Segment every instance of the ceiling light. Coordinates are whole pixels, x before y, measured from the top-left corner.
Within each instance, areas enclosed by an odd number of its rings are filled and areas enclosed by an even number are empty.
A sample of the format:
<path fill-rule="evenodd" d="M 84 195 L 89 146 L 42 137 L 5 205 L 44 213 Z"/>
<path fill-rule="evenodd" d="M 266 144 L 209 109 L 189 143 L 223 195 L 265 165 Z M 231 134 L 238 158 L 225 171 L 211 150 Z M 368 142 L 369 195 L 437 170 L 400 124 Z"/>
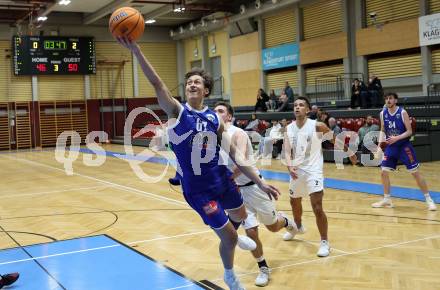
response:
<path fill-rule="evenodd" d="M 260 0 L 256 0 L 255 3 L 255 7 L 256 9 L 260 9 L 261 8 L 261 4 Z"/>
<path fill-rule="evenodd" d="M 246 11 L 246 6 L 242 4 L 241 6 L 240 4 L 239 11 L 240 9 L 240 14 L 242 14 L 243 15 Z"/>
<path fill-rule="evenodd" d="M 45 16 L 41 16 L 37 18 L 37 21 L 46 21 L 47 19 L 47 17 Z"/>
<path fill-rule="evenodd" d="M 144 22 L 147 24 L 152 24 L 156 22 L 156 20 L 154 19 L 149 19 Z"/>
<path fill-rule="evenodd" d="M 187 9 L 184 7 L 178 6 L 174 8 L 173 11 L 173 12 L 177 13 L 181 13 L 185 11 Z"/>
<path fill-rule="evenodd" d="M 71 0 L 62 0 L 57 3 L 60 5 L 65 5 L 66 6 L 70 4 L 71 2 Z"/>

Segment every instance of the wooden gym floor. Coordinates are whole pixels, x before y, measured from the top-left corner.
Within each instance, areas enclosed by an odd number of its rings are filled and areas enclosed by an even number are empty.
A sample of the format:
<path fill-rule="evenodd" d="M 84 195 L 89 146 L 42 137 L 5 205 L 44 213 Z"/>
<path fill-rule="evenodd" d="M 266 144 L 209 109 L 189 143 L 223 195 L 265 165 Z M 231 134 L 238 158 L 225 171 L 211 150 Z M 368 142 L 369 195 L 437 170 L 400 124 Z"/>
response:
<path fill-rule="evenodd" d="M 186 204 L 182 196 L 180 187 L 171 188 L 166 179 L 175 173 L 171 168 L 161 182 L 153 184 L 145 183 L 136 176 L 126 161 L 109 156 L 101 167 L 88 167 L 82 162 L 83 152 L 73 164 L 74 175 L 67 176 L 62 165 L 56 161 L 53 150 L 23 151 L 0 154 L 0 174 L 2 178 L 0 214 L 0 249 L 54 241 L 102 234 L 106 234 L 124 243 L 195 280 L 208 280 L 224 288 L 222 278 L 223 273 L 218 251 L 218 239 L 215 235 Z M 304 200 L 304 220 L 308 233 L 290 242 L 283 242 L 281 233 L 271 233 L 260 227 L 260 231 L 266 258 L 273 271 L 269 289 L 440 289 L 440 212 L 427 212 L 424 202 L 394 198 L 396 209 L 374 209 L 369 206 L 380 198 L 376 195 L 326 188 L 324 205 L 329 221 L 329 237 L 333 253 L 327 258 L 318 258 L 316 254 L 319 236 L 308 200 Z M 337 170 L 334 164 L 325 164 L 325 177 L 363 182 L 380 183 L 379 169 L 347 166 L 344 170 Z M 235 267 L 247 289 L 260 289 L 253 284 L 258 268 L 251 254 L 237 249 Z M 422 164 L 421 171 L 428 181 L 431 190 L 440 192 L 440 162 Z M 392 174 L 392 184 L 403 187 L 416 187 L 415 180 L 403 169 Z M 291 214 L 288 199 L 288 183 L 280 181 L 269 181 L 280 189 L 283 194 L 277 205 L 278 209 Z M 151 175 L 161 174 L 165 165 L 154 163 L 141 163 L 142 170 Z M 284 167 L 277 160 L 273 165 L 265 168 L 275 171 L 284 171 Z M 105 145 L 107 151 L 124 152 L 123 146 Z M 10 271 L 14 271 L 14 264 L 10 263 Z M 136 148 L 137 153 L 145 148 Z"/>

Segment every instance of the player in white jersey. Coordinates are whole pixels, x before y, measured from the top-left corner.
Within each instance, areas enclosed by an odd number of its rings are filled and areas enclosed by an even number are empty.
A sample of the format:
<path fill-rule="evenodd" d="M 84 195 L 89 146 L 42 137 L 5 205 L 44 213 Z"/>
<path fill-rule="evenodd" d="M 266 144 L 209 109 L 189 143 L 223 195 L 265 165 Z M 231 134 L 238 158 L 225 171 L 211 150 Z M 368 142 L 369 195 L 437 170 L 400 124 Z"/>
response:
<path fill-rule="evenodd" d="M 302 223 L 302 197 L 309 196 L 316 219 L 317 226 L 321 236 L 321 243 L 317 255 L 320 257 L 325 257 L 329 255 L 330 249 L 327 232 L 328 228 L 327 218 L 322 205 L 324 192 L 323 191 L 323 158 L 321 146 L 323 136 L 332 132 L 325 123 L 319 122 L 308 118 L 307 115 L 310 110 L 310 103 L 308 99 L 304 97 L 298 97 L 294 103 L 294 112 L 296 120 L 287 126 L 284 143 L 285 155 L 290 176 L 290 183 L 289 187 L 290 195 L 290 202 L 296 226 L 299 234 L 305 233 L 305 229 Z M 290 232 L 286 232 L 282 238 L 287 241 L 294 238 L 294 234 Z M 356 163 L 356 158 L 354 154 L 350 158 L 352 162 Z M 334 135 L 329 141 L 334 142 Z"/>
<path fill-rule="evenodd" d="M 257 248 L 252 253 L 258 264 L 260 271 L 255 281 L 256 286 L 265 286 L 269 283 L 270 270 L 263 255 L 263 247 L 258 235 L 258 229 L 259 221 L 264 224 L 269 231 L 273 232 L 277 232 L 284 228 L 293 235 L 296 234 L 297 230 L 293 221 L 277 213 L 274 201 L 268 194 L 258 188 L 258 186 L 242 173 L 236 165 L 229 159 L 224 150 L 221 154 L 224 162 L 228 162 L 228 167 L 234 173 L 232 175 L 242 194 L 247 213 L 247 217 L 243 222 L 243 226 L 248 236 L 256 242 Z M 230 104 L 223 102 L 218 102 L 215 106 L 215 111 L 223 121 L 225 125 L 225 132 L 229 135 L 232 142 L 250 164 L 257 175 L 261 176 L 253 158 L 253 151 L 251 141 L 247 133 L 243 130 L 233 125 L 232 120 L 234 112 Z"/>

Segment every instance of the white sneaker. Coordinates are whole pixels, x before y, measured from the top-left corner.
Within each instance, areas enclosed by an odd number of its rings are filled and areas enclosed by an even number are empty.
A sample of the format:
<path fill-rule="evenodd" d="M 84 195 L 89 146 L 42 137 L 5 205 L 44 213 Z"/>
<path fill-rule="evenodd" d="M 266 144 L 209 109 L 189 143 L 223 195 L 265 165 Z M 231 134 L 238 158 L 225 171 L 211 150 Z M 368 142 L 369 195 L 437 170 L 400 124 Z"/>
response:
<path fill-rule="evenodd" d="M 317 256 L 320 257 L 327 257 L 330 253 L 330 247 L 328 241 L 324 240 L 322 240 L 320 244 L 319 251 L 318 249 Z"/>
<path fill-rule="evenodd" d="M 224 275 L 224 281 L 229 288 L 231 290 L 245 290 L 245 289 L 241 284 L 238 278 L 234 275 L 228 275 L 226 272 Z"/>
<path fill-rule="evenodd" d="M 283 238 L 284 241 L 289 241 L 291 240 L 296 236 L 290 232 L 286 231 L 288 232 L 284 233 Z M 298 230 L 296 234 L 304 234 L 306 231 L 306 227 L 305 229 L 304 225 L 301 225 L 301 226 Z"/>
<path fill-rule="evenodd" d="M 271 270 L 267 267 L 262 267 L 261 266 L 260 271 L 255 281 L 255 285 L 258 286 L 263 287 L 269 284 Z"/>
<path fill-rule="evenodd" d="M 243 250 L 251 251 L 255 250 L 257 246 L 255 242 L 250 238 L 246 236 L 240 235 L 238 235 L 238 239 L 237 243 L 238 247 L 242 249 Z"/>
<path fill-rule="evenodd" d="M 437 206 L 436 205 L 432 199 L 431 197 L 427 197 L 426 200 L 426 201 L 428 208 L 429 211 L 435 211 L 437 210 Z"/>
<path fill-rule="evenodd" d="M 374 203 L 371 205 L 373 208 L 393 208 L 394 206 L 390 198 L 384 198 L 381 201 Z"/>

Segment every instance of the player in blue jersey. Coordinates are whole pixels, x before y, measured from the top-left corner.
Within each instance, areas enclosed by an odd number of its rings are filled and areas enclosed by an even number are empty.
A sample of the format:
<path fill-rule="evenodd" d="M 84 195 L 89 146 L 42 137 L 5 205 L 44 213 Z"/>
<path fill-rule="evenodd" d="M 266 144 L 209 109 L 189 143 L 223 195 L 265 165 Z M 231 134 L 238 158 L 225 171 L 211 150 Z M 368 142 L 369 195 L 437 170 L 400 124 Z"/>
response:
<path fill-rule="evenodd" d="M 219 143 L 226 150 L 242 172 L 254 182 L 260 189 L 276 199 L 280 193 L 276 188 L 265 183 L 254 171 L 251 166 L 245 166 L 244 158 L 231 142 L 229 136 L 224 133 L 224 124 L 215 112 L 203 105 L 204 98 L 211 94 L 212 84 L 212 78 L 201 69 L 194 69 L 185 75 L 185 94 L 187 102 L 183 105 L 173 98 L 169 90 L 141 51 L 140 47 L 134 42 L 126 38 L 118 38 L 119 43 L 130 50 L 136 57 L 145 75 L 155 90 L 160 107 L 164 110 L 170 119 L 169 138 L 181 169 L 181 183 L 186 201 L 216 233 L 220 239 L 220 254 L 225 271 L 224 280 L 230 289 L 239 290 L 243 288 L 233 269 L 234 253 L 238 238 L 236 230 L 247 216 L 242 196 L 236 185 L 231 178 L 232 173 L 228 170 L 227 165 L 219 165 Z"/>
<path fill-rule="evenodd" d="M 419 164 L 416 158 L 414 149 L 410 142 L 410 138 L 412 134 L 412 130 L 408 113 L 402 107 L 397 106 L 398 96 L 396 93 L 388 93 L 385 97 L 386 106 L 380 114 L 381 126 L 381 131 L 385 133 L 386 139 L 386 147 L 384 153 L 383 159 L 381 164 L 382 172 L 381 176 L 384 190 L 384 198 L 380 201 L 372 204 L 372 207 L 377 208 L 387 207 L 392 209 L 393 205 L 391 200 L 389 171 L 394 171 L 399 160 L 405 165 L 407 169 L 414 177 L 419 187 L 424 194 L 428 209 L 433 211 L 436 210 L 436 206 L 429 194 L 427 183 L 418 170 Z"/>

